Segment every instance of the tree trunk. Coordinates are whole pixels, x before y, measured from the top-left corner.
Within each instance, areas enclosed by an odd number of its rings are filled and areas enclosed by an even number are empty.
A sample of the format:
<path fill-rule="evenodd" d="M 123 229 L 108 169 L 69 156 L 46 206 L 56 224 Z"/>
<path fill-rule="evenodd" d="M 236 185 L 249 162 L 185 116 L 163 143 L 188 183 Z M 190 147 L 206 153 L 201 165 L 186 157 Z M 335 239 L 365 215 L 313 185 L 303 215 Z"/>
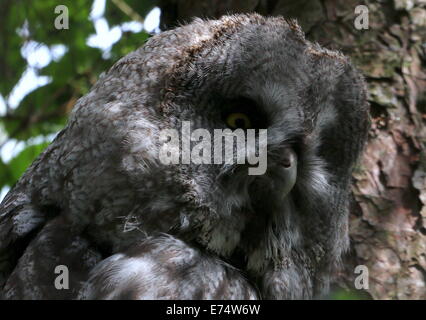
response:
<path fill-rule="evenodd" d="M 371 107 L 372 127 L 364 154 L 353 176 L 353 191 L 354 199 L 350 217 L 351 252 L 345 257 L 344 268 L 336 281 L 339 286 L 354 291 L 355 265 L 366 265 L 369 271 L 369 295 L 375 299 L 426 299 L 426 153 L 424 148 L 426 139 L 426 71 L 426 0 L 400 0 L 366 1 L 362 3 L 356 0 L 220 0 L 160 0 L 163 30 L 189 20 L 193 17 L 217 17 L 227 13 L 257 12 L 266 15 L 282 15 L 287 18 L 296 18 L 310 40 L 315 41 L 326 47 L 339 50 L 352 58 L 354 64 L 362 70 L 367 80 Z M 369 11 L 369 29 L 357 30 L 353 24 L 356 18 L 355 7 L 364 3 Z"/>

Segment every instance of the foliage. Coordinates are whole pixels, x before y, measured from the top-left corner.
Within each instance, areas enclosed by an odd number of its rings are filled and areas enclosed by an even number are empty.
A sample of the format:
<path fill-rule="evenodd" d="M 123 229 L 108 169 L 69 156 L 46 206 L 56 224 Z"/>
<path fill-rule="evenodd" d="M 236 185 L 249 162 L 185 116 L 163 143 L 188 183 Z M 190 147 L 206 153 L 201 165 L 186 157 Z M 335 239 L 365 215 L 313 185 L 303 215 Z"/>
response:
<path fill-rule="evenodd" d="M 2 9 L 0 13 L 0 43 L 2 47 L 0 54 L 0 94 L 6 101 L 29 65 L 23 54 L 23 48 L 30 43 L 36 42 L 38 46 L 46 45 L 50 50 L 53 46 L 66 45 L 66 53 L 59 59 L 53 60 L 46 66 L 36 70 L 40 76 L 47 76 L 52 80 L 46 85 L 38 88 L 25 96 L 16 108 L 7 105 L 5 114 L 0 114 L 0 148 L 11 139 L 24 142 L 26 147 L 6 163 L 0 159 L 0 191 L 5 184 L 11 186 L 44 148 L 47 144 L 45 139 L 36 144 L 30 142 L 36 137 L 45 137 L 56 133 L 64 127 L 67 116 L 77 99 L 87 93 L 101 72 L 106 71 L 117 59 L 142 45 L 149 35 L 143 30 L 137 33 L 123 32 L 119 41 L 114 44 L 107 56 L 100 49 L 91 47 L 86 43 L 89 36 L 96 33 L 93 21 L 89 18 L 93 1 L 55 0 L 2 0 Z M 155 5 L 155 0 L 107 0 L 104 16 L 110 28 L 133 20 L 120 7 L 120 3 L 130 8 L 140 16 L 144 17 Z M 66 5 L 69 13 L 69 29 L 56 29 L 54 23 L 59 14 L 54 12 L 57 5 Z"/>

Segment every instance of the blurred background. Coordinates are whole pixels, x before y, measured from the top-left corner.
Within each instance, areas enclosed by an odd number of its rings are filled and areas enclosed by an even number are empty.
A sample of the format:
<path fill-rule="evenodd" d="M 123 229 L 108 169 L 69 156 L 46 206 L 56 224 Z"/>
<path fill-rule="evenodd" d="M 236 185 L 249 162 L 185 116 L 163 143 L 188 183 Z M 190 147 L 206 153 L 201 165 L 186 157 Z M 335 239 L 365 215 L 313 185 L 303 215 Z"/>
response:
<path fill-rule="evenodd" d="M 78 99 L 89 91 L 101 72 L 108 70 L 119 58 L 141 46 L 149 36 L 188 21 L 194 17 L 213 18 L 228 13 L 257 12 L 266 15 L 279 15 L 297 19 L 309 39 L 331 49 L 336 49 L 351 57 L 352 61 L 364 74 L 367 81 L 371 110 L 372 126 L 365 152 L 353 176 L 353 204 L 350 217 L 351 250 L 345 258 L 342 272 L 336 275 L 335 299 L 367 298 L 382 299 L 426 299 L 426 67 L 426 0 L 379 0 L 375 1 L 339 0 L 66 0 L 0 0 L 0 137 L 0 201 L 31 163 L 66 124 L 68 114 Z M 356 265 L 366 265 L 369 271 L 369 285 L 367 290 L 354 290 L 355 269 Z M 66 5 L 69 20 L 67 29 L 55 29 L 55 20 L 64 11 L 54 12 L 58 5 Z M 356 22 L 365 11 L 368 15 L 362 19 L 363 28 L 356 27 Z"/>
<path fill-rule="evenodd" d="M 126 2 L 118 0 L 112 1 L 101 0 L 89 1 L 41 1 L 15 1 L 1 0 L 0 57 L 0 201 L 35 158 L 65 125 L 68 114 L 78 98 L 86 94 L 101 72 L 105 71 L 119 58 L 141 46 L 151 33 L 159 32 L 160 10 L 154 1 L 147 0 Z M 57 5 L 65 5 L 68 9 L 68 29 L 56 29 L 53 22 L 62 12 L 54 13 Z"/>

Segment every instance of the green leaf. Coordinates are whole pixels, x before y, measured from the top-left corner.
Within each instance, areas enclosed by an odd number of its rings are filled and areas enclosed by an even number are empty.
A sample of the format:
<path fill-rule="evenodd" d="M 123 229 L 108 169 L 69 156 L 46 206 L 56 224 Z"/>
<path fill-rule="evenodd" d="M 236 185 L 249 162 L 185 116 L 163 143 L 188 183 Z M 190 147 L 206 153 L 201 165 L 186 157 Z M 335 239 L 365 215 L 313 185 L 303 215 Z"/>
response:
<path fill-rule="evenodd" d="M 133 21 L 131 17 L 122 10 L 115 4 L 111 0 L 106 2 L 105 14 L 105 18 L 106 18 L 110 25 L 117 25 L 126 22 Z M 148 12 L 156 6 L 158 1 L 150 0 L 119 0 L 129 7 L 140 16 L 144 19 Z"/>
<path fill-rule="evenodd" d="M 7 185 L 12 186 L 15 181 L 15 180 L 9 166 L 7 165 L 0 159 L 0 189 Z"/>
<path fill-rule="evenodd" d="M 34 160 L 49 144 L 48 142 L 44 142 L 44 143 L 33 145 L 28 146 L 9 162 L 8 166 L 11 177 L 9 177 L 9 182 L 13 181 L 13 183 L 19 179 L 20 177 L 31 164 Z"/>

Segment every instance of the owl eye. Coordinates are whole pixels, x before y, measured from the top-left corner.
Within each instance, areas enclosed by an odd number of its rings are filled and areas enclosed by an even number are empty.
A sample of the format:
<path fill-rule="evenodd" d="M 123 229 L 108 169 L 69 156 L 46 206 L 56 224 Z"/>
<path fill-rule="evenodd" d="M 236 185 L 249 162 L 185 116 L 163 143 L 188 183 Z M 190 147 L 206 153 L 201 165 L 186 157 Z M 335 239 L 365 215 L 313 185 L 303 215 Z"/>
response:
<path fill-rule="evenodd" d="M 238 128 L 245 129 L 252 127 L 252 124 L 250 119 L 246 114 L 238 112 L 234 112 L 236 113 L 230 113 L 230 114 L 226 116 L 226 123 L 230 128 L 234 129 Z"/>

